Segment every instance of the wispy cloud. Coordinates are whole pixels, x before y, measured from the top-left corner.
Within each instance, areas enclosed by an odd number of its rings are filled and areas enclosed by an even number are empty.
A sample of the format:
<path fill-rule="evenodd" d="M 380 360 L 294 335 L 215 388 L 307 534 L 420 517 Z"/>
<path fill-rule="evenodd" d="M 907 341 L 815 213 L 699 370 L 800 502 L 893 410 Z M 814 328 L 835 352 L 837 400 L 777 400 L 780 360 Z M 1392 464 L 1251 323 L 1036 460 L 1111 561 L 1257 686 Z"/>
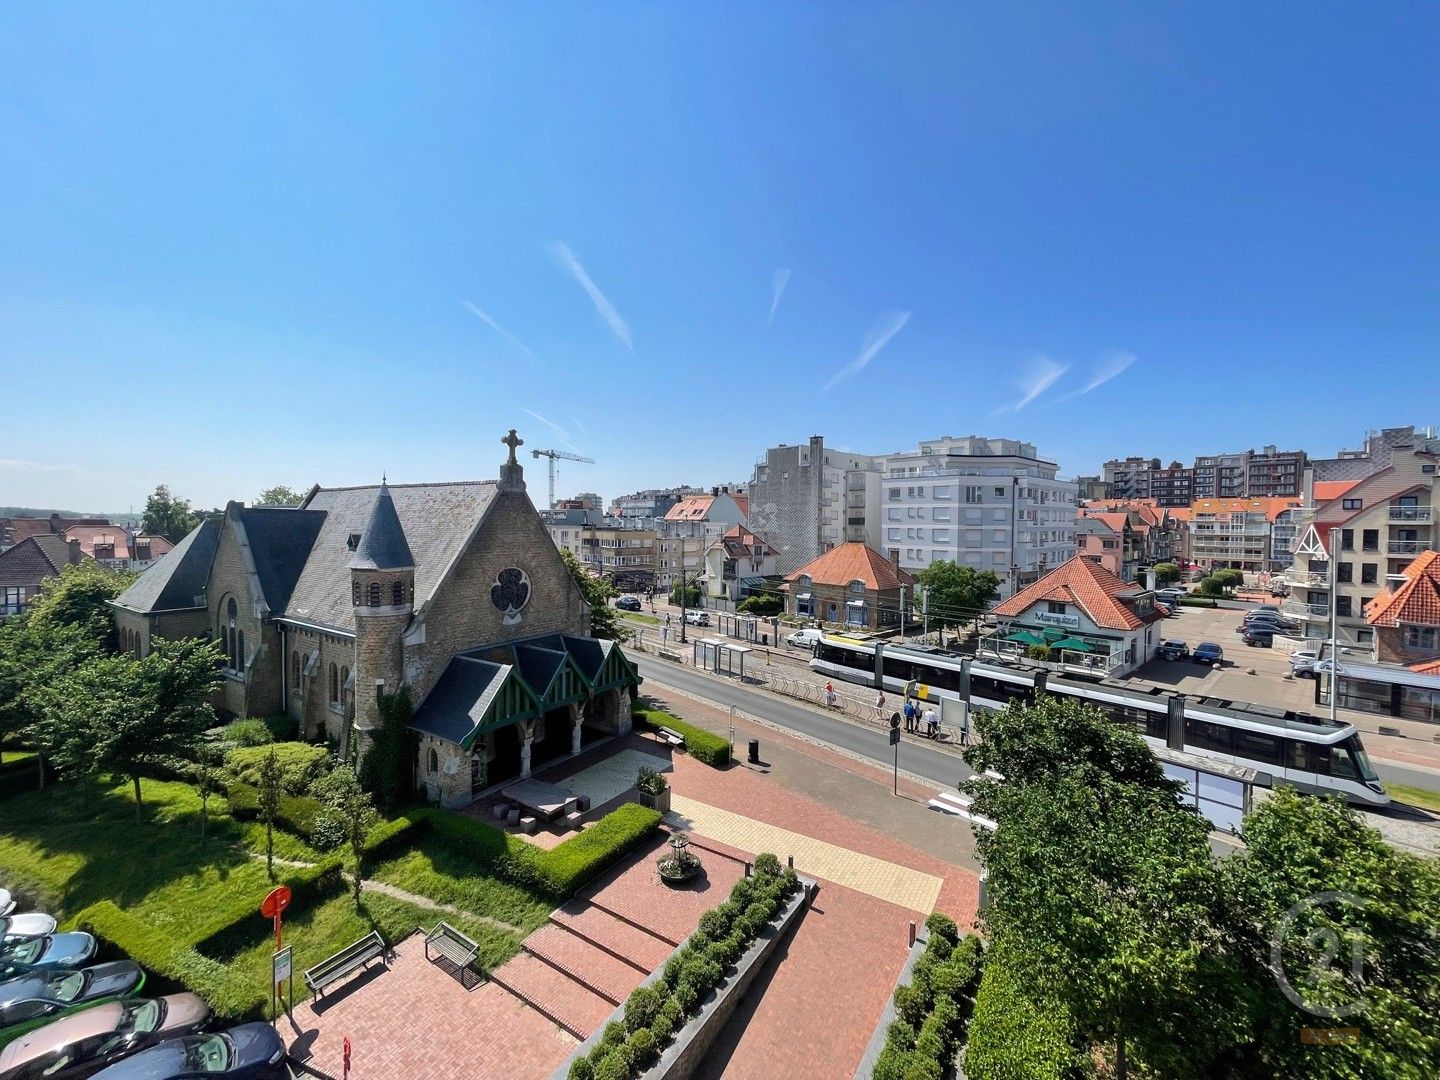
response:
<path fill-rule="evenodd" d="M 907 323 L 911 312 L 888 312 L 876 325 L 866 339 L 856 357 L 832 375 L 823 388 L 828 391 L 841 382 L 858 373 L 870 363 L 874 358 Z"/>
<path fill-rule="evenodd" d="M 516 348 L 532 361 L 538 364 L 542 363 L 536 354 L 513 334 L 475 304 L 469 301 L 461 301 L 462 305 L 483 322 L 497 334 Z"/>
<path fill-rule="evenodd" d="M 1117 351 L 1109 354 L 1096 366 L 1090 378 L 1083 386 L 1061 397 L 1056 401 L 1066 401 L 1089 393 L 1117 377 L 1135 363 L 1138 358 L 1132 353 Z"/>
<path fill-rule="evenodd" d="M 569 431 L 548 418 L 526 407 L 522 411 L 551 430 L 561 445 L 573 451 L 578 451 L 571 441 L 571 437 Z"/>
<path fill-rule="evenodd" d="M 787 268 L 777 268 L 772 275 L 772 302 L 767 321 L 767 325 L 772 324 L 782 297 L 791 275 L 791 270 Z"/>
<path fill-rule="evenodd" d="M 28 460 L 0 458 L 0 470 L 16 472 L 30 472 L 47 473 L 70 472 L 76 471 L 76 466 L 68 464 L 56 464 L 36 462 Z"/>
<path fill-rule="evenodd" d="M 1044 355 L 1036 357 L 1028 374 L 1016 384 L 1021 393 L 1021 397 L 1014 402 L 995 410 L 995 414 L 1016 413 L 1027 407 L 1043 394 L 1068 370 L 1068 366 L 1059 364 Z"/>
<path fill-rule="evenodd" d="M 585 291 L 600 315 L 605 319 L 611 330 L 633 354 L 634 350 L 629 326 L 620 314 L 596 285 L 567 244 L 558 241 L 552 246 L 556 256 Z"/>
<path fill-rule="evenodd" d="M 583 435 L 588 435 L 588 431 L 582 421 L 577 417 L 574 422 L 579 432 Z"/>

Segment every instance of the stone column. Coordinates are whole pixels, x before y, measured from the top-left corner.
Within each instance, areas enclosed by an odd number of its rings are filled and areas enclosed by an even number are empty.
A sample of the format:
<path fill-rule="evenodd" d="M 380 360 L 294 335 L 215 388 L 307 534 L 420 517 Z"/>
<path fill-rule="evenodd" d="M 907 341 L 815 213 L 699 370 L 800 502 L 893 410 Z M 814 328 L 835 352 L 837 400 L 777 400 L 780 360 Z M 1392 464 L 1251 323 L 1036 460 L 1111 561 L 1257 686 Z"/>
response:
<path fill-rule="evenodd" d="M 609 692 L 611 696 L 615 719 L 615 730 L 618 735 L 625 735 L 630 733 L 632 729 L 632 714 L 630 694 L 626 691 L 617 689 Z"/>
<path fill-rule="evenodd" d="M 582 734 L 583 712 L 579 705 L 573 703 L 568 706 L 572 725 L 572 754 L 580 753 L 582 746 Z"/>
<path fill-rule="evenodd" d="M 535 729 L 534 720 L 521 722 L 518 726 L 521 742 L 520 778 L 528 778 L 531 774 L 531 761 L 532 745 Z"/>

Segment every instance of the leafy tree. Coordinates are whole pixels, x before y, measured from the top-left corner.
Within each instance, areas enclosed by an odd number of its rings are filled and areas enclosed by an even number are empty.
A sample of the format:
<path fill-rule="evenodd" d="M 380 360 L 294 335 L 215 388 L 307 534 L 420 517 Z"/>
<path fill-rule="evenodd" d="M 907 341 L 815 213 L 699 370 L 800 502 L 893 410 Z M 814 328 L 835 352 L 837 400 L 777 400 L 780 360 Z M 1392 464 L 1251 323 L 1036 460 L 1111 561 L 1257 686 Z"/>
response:
<path fill-rule="evenodd" d="M 409 725 L 414 712 L 408 688 L 403 686 L 397 693 L 383 695 L 378 702 L 382 724 L 361 764 L 360 775 L 363 788 L 377 796 L 382 807 L 392 808 L 406 801 L 413 792 L 413 776 L 418 743 Z"/>
<path fill-rule="evenodd" d="M 1316 799 L 1282 787 L 1244 820 L 1245 849 L 1225 860 L 1222 871 L 1230 911 L 1231 947 L 1242 957 L 1256 995 L 1253 1040 L 1244 1053 L 1223 1064 L 1226 1075 L 1346 1077 L 1440 1075 L 1440 921 L 1440 859 L 1419 857 L 1391 846 L 1339 799 Z M 1358 1004 L 1356 1014 L 1329 1017 L 1301 1010 L 1286 997 L 1274 972 L 1272 950 L 1278 940 L 1284 974 L 1293 991 L 1309 1006 L 1339 1011 Z M 1300 1042 L 1301 1028 L 1358 1027 L 1356 1041 L 1318 1048 Z M 1357 955 L 1362 963 L 1358 980 L 1351 964 Z"/>
<path fill-rule="evenodd" d="M 274 880 L 273 863 L 273 832 L 274 824 L 279 812 L 280 803 L 283 792 L 283 771 L 273 745 L 260 767 L 257 796 L 260 813 L 266 827 L 266 844 L 267 872 L 270 878 Z"/>
<path fill-rule="evenodd" d="M 1227 588 L 1221 583 L 1216 574 L 1211 574 L 1201 579 L 1196 588 L 1195 592 L 1197 596 L 1206 597 L 1225 597 L 1228 593 Z"/>
<path fill-rule="evenodd" d="M 196 756 L 192 771 L 201 804 L 200 834 L 202 851 L 205 847 L 208 828 L 208 804 L 210 797 L 219 790 L 219 778 L 224 759 L 223 751 L 217 746 L 202 738 L 196 748 Z"/>
<path fill-rule="evenodd" d="M 940 559 L 919 572 L 918 579 L 921 586 L 929 589 L 928 611 L 931 624 L 941 627 L 954 627 L 979 617 L 998 596 L 1000 580 L 994 572 Z"/>
<path fill-rule="evenodd" d="M 758 617 L 767 618 L 781 614 L 784 609 L 784 601 L 782 596 L 769 593 L 751 595 L 739 602 L 736 608 L 737 612 Z"/>
<path fill-rule="evenodd" d="M 1181 572 L 1177 564 L 1169 562 L 1156 563 L 1152 568 L 1155 573 L 1157 584 L 1162 586 L 1170 584 L 1179 580 Z"/>
<path fill-rule="evenodd" d="M 251 504 L 255 506 L 296 507 L 303 503 L 304 495 L 285 485 L 276 485 L 261 492 Z"/>
<path fill-rule="evenodd" d="M 1229 589 L 1244 586 L 1244 576 L 1241 570 L 1231 568 L 1224 568 L 1222 569 L 1214 570 L 1210 576 L 1214 579 L 1217 584 L 1224 588 Z"/>
<path fill-rule="evenodd" d="M 590 624 L 592 636 L 605 639 L 624 640 L 628 635 L 620 623 L 611 602 L 618 592 L 610 581 L 590 573 L 583 567 L 573 553 L 567 549 L 560 549 L 559 554 L 580 590 L 590 610 Z"/>
<path fill-rule="evenodd" d="M 673 583 L 670 595 L 670 602 L 679 606 L 682 602 L 682 583 L 684 591 L 684 606 L 689 607 L 700 607 L 702 597 L 700 585 L 687 576 L 683 580 Z"/>
<path fill-rule="evenodd" d="M 139 818 L 143 809 L 140 777 L 151 767 L 177 759 L 192 760 L 203 733 L 215 720 L 208 698 L 219 681 L 222 656 L 217 645 L 197 638 L 175 641 L 156 639 L 150 653 L 138 660 L 128 655 L 96 655 L 63 677 L 48 696 L 43 742 L 52 748 L 58 765 L 84 773 L 111 773 L 132 779 Z"/>
<path fill-rule="evenodd" d="M 93 560 L 64 567 L 58 576 L 45 579 L 41 584 L 40 591 L 29 610 L 30 617 L 45 629 L 56 627 L 78 627 L 89 637 L 107 647 L 113 647 L 115 642 L 113 618 L 109 603 L 129 586 L 138 577 L 134 572 L 108 569 Z"/>
<path fill-rule="evenodd" d="M 341 825 L 344 837 L 354 857 L 353 897 L 357 908 L 360 900 L 365 842 L 378 817 L 369 794 L 364 791 L 354 771 L 342 764 L 313 786 L 312 792 Z"/>
<path fill-rule="evenodd" d="M 174 543 L 178 543 L 196 524 L 196 516 L 192 513 L 189 501 L 172 495 L 167 485 L 161 483 L 148 498 L 142 518 L 141 531 L 146 534 L 162 536 Z"/>

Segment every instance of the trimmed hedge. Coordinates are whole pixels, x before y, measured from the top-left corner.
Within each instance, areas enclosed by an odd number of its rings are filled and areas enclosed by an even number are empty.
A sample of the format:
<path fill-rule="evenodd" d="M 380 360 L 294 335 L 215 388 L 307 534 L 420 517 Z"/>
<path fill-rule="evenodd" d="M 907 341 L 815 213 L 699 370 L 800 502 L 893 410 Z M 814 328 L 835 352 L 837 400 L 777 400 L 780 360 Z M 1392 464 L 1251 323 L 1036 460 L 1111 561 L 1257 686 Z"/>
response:
<path fill-rule="evenodd" d="M 261 769 L 270 752 L 274 752 L 282 771 L 281 786 L 286 793 L 296 795 L 304 794 L 313 782 L 330 769 L 330 755 L 327 747 L 295 742 L 236 748 L 227 753 L 225 763 L 226 772 L 237 781 L 257 788 L 261 781 Z"/>
<path fill-rule="evenodd" d="M 590 1053 L 571 1062 L 567 1080 L 626 1080 L 646 1069 L 659 1056 L 703 999 L 725 979 L 728 970 L 801 885 L 794 870 L 779 870 L 778 858 L 761 854 L 754 863 L 754 877 L 738 881 L 726 902 L 702 915 L 701 926 L 667 962 L 658 981 L 637 987 L 624 1004 L 624 1021 L 611 1021 Z"/>
<path fill-rule="evenodd" d="M 379 856 L 401 846 L 407 846 L 424 830 L 429 827 L 430 822 L 415 812 L 377 823 L 368 833 L 365 843 L 365 854 L 367 858 Z"/>
<path fill-rule="evenodd" d="M 685 749 L 697 760 L 714 767 L 724 767 L 730 763 L 730 748 L 728 740 L 707 730 L 685 722 L 665 711 L 646 707 L 637 707 L 633 713 L 633 721 L 643 729 L 655 731 L 662 727 L 667 727 L 683 737 Z"/>
<path fill-rule="evenodd" d="M 284 794 L 280 797 L 275 825 L 306 840 L 311 839 L 318 821 L 324 813 L 324 807 L 319 801 L 308 796 Z M 260 820 L 261 814 L 258 789 L 251 785 L 237 782 L 231 784 L 227 790 L 227 799 L 231 816 L 240 821 Z"/>
<path fill-rule="evenodd" d="M 1199 597 L 1191 595 L 1187 595 L 1180 598 L 1178 602 L 1182 606 L 1212 608 L 1218 607 L 1216 600 L 1212 598 Z"/>
<path fill-rule="evenodd" d="M 888 1028 L 886 1041 L 873 1070 L 874 1080 L 938 1080 L 946 1074 L 964 1038 L 984 958 L 979 940 L 973 936 L 961 938 L 953 919 L 936 912 L 925 921 L 930 937 L 924 952 L 915 963 L 909 984 L 897 988 L 893 998 L 898 1018 Z"/>
<path fill-rule="evenodd" d="M 1006 961 L 997 957 L 988 961 L 977 993 L 966 1053 L 965 1071 L 970 1080 L 1074 1080 L 1094 1073 L 1072 1041 L 1068 1013 L 1054 1001 L 1037 1001 L 1018 984 Z"/>

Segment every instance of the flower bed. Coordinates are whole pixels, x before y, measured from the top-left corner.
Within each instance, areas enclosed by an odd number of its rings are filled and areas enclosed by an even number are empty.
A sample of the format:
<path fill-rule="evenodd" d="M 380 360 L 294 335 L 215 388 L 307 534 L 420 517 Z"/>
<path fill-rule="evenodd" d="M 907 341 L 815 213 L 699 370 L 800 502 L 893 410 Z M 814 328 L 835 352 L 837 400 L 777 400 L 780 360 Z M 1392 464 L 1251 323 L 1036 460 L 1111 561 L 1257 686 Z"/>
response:
<path fill-rule="evenodd" d="M 668 1044 L 695 1014 L 708 994 L 722 983 L 729 968 L 745 953 L 801 886 L 793 870 L 783 870 L 774 854 L 757 856 L 753 876 L 737 881 L 727 901 L 702 915 L 698 929 L 667 961 L 659 978 L 636 989 L 624 1005 L 624 1019 L 611 1022 L 588 1052 L 570 1062 L 568 1080 L 625 1080 L 643 1073 L 663 1054 Z"/>

